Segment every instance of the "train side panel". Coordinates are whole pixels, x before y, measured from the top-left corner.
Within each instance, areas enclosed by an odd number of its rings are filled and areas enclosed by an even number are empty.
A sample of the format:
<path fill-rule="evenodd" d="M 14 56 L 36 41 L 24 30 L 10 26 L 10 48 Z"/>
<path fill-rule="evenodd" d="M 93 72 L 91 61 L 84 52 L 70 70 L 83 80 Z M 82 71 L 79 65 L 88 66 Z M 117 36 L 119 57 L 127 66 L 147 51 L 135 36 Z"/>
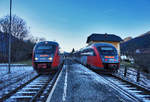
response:
<path fill-rule="evenodd" d="M 54 68 L 58 67 L 60 63 L 60 59 L 58 47 L 57 46 L 56 50 L 53 61 L 52 66 L 52 68 Z"/>
<path fill-rule="evenodd" d="M 87 65 L 88 65 L 92 66 L 96 68 L 96 67 L 102 69 L 104 67 L 100 56 L 99 55 L 98 51 L 97 51 L 96 47 L 92 47 L 93 51 L 94 51 L 94 55 L 92 56 L 88 56 L 87 61 Z"/>

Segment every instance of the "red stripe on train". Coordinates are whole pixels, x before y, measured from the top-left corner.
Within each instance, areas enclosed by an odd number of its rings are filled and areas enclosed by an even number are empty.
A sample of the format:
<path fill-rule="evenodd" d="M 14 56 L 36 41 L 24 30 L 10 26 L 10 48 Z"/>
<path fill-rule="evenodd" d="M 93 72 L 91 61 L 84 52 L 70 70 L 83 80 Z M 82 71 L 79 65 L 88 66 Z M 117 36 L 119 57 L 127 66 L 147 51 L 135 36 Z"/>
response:
<path fill-rule="evenodd" d="M 60 62 L 60 56 L 58 54 L 58 48 L 57 46 L 56 50 L 53 61 L 52 66 L 53 67 L 58 67 Z"/>

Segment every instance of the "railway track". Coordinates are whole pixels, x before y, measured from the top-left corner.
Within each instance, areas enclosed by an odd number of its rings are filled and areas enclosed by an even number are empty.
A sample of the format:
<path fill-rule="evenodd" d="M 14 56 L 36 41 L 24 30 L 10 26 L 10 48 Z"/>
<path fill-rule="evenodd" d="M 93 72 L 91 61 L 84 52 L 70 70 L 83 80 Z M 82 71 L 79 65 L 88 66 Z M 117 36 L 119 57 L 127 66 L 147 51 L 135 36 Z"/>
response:
<path fill-rule="evenodd" d="M 129 81 L 126 79 L 120 77 L 116 74 L 113 74 L 111 75 L 114 79 L 115 80 L 119 82 L 120 80 L 121 85 L 120 83 L 118 86 L 120 86 L 120 85 L 123 87 L 121 88 L 125 89 L 130 92 L 134 95 L 142 99 L 144 100 L 142 101 L 144 101 L 148 102 L 146 101 L 150 102 L 150 89 L 147 88 L 147 87 L 140 85 L 136 83 L 134 83 L 130 81 Z M 121 84 L 124 84 L 122 85 Z"/>
<path fill-rule="evenodd" d="M 34 77 L 29 80 L 25 83 L 18 86 L 14 88 L 11 89 L 13 90 L 10 90 L 3 94 L 0 98 L 0 102 L 2 102 L 9 98 L 19 90 L 31 82 L 39 76 L 40 75 L 38 75 Z"/>
<path fill-rule="evenodd" d="M 150 102 L 150 90 L 142 86 L 140 86 L 134 83 L 130 82 L 129 81 L 122 78 L 114 74 L 110 75 L 99 74 L 100 73 L 98 73 L 101 77 L 102 76 L 105 81 L 109 82 L 110 85 L 115 89 L 122 93 L 126 96 L 133 100 L 135 102 Z"/>
<path fill-rule="evenodd" d="M 46 75 L 42 75 L 40 76 L 39 76 L 33 80 L 25 86 L 23 87 L 14 94 L 12 96 L 11 95 L 9 99 L 5 100 L 7 102 L 12 101 L 17 102 L 15 101 L 20 102 L 25 102 L 23 101 L 28 102 L 32 101 L 30 102 L 32 102 L 36 100 L 48 85 L 52 79 L 53 75 L 48 76 Z"/>
<path fill-rule="evenodd" d="M 35 71 L 28 73 L 24 72 L 26 73 L 22 73 L 18 75 L 11 77 L 5 80 L 1 80 L 0 82 L 1 86 L 0 85 L 0 90 L 4 90 L 2 89 L 9 87 L 11 85 L 16 83 L 20 81 L 29 75 L 33 74 L 34 72 Z"/>
<path fill-rule="evenodd" d="M 99 75 L 107 82 L 115 89 L 120 92 L 124 95 L 128 97 L 134 102 L 150 102 L 150 89 L 147 88 L 141 85 L 128 81 L 128 80 L 121 77 L 118 76 L 120 75 L 114 74 L 103 74 L 102 72 L 94 71 L 95 72 Z M 80 63 L 81 65 L 81 63 L 75 60 L 75 62 Z M 88 67 L 86 66 L 82 64 L 83 66 Z M 90 68 L 89 66 L 88 70 Z"/>
<path fill-rule="evenodd" d="M 47 98 L 55 82 L 56 81 L 59 74 L 62 68 L 63 64 L 62 64 L 59 69 L 57 73 L 52 73 L 49 75 L 38 75 L 34 77 L 27 82 L 16 88 L 9 92 L 4 95 L 5 96 L 0 97 L 0 102 L 2 101 L 3 102 L 38 102 L 36 101 L 41 102 L 46 101 Z"/>
<path fill-rule="evenodd" d="M 0 93 L 0 100 L 4 97 L 8 95 L 9 93 L 14 92 L 15 88 L 16 89 L 27 82 L 36 76 L 36 73 L 34 72 L 29 72 L 31 73 L 27 73 L 26 75 L 19 76 L 18 80 L 17 78 L 10 80 L 7 81 L 7 80 L 3 83 L 0 84 L 0 90 L 1 88 Z"/>

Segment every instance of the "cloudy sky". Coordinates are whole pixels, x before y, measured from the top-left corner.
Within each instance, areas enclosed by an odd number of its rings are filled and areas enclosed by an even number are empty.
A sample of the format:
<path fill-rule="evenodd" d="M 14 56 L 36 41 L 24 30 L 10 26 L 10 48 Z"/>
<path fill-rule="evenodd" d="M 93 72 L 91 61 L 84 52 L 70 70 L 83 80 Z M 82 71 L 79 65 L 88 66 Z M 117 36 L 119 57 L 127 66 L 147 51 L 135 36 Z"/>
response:
<path fill-rule="evenodd" d="M 30 27 L 30 31 L 33 36 L 41 37 L 45 37 L 48 40 L 54 40 L 58 42 L 65 51 L 71 51 L 72 49 L 73 48 L 78 49 L 85 46 L 87 37 L 88 36 L 92 33 L 108 33 L 115 34 L 123 38 L 130 36 L 135 37 L 150 30 L 150 0 L 13 0 L 13 6 L 12 13 L 24 19 L 29 27 Z M 0 0 L 0 17 L 2 17 L 8 14 L 9 14 L 9 0 Z"/>

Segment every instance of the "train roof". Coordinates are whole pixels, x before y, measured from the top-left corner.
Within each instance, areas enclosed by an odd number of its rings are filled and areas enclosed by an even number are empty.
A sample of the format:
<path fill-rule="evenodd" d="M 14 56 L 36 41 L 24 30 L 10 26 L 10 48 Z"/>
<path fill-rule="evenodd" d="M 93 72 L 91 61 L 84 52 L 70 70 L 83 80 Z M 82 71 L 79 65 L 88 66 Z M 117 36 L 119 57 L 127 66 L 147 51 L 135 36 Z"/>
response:
<path fill-rule="evenodd" d="M 96 46 L 94 47 L 105 46 L 111 46 L 115 48 L 113 44 L 107 43 L 94 43 L 90 45 L 80 49 L 79 51 L 80 51 L 91 48 L 91 47 Z"/>
<path fill-rule="evenodd" d="M 119 42 L 123 40 L 118 36 L 113 34 L 106 34 L 108 33 L 104 34 L 100 34 L 95 33 L 91 34 L 89 37 L 88 35 L 87 42 L 85 43 L 90 43 L 92 41 L 106 41 Z"/>
<path fill-rule="evenodd" d="M 53 41 L 41 41 L 43 42 L 39 42 L 35 45 L 45 44 L 44 43 L 46 44 L 47 42 L 47 44 L 59 46 L 59 44 L 57 42 Z"/>
<path fill-rule="evenodd" d="M 96 46 L 94 47 L 103 46 L 113 46 L 114 48 L 114 45 L 109 43 L 93 43 L 95 44 L 91 44 L 91 46 Z"/>

